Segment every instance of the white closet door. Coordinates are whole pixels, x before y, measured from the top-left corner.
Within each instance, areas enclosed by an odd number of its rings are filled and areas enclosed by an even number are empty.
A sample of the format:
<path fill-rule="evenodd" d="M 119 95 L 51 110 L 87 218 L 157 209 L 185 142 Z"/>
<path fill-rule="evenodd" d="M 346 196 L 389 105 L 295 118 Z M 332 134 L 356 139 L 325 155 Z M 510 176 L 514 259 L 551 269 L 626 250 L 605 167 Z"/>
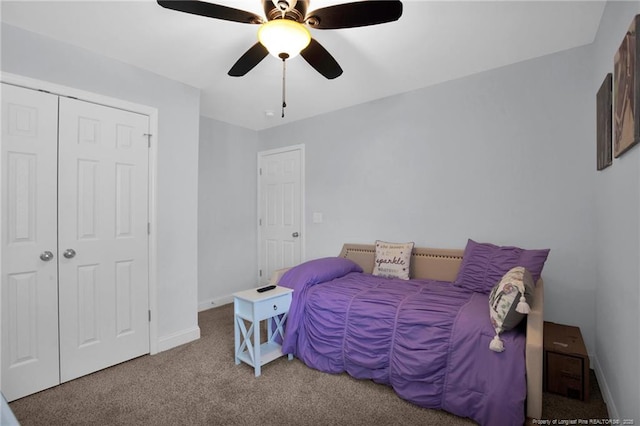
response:
<path fill-rule="evenodd" d="M 60 98 L 59 123 L 59 245 L 60 375 L 63 382 L 133 358 L 149 352 L 148 285 L 148 141 L 145 135 L 150 127 L 147 116 L 67 98 Z"/>
<path fill-rule="evenodd" d="M 58 334 L 57 251 L 57 187 L 56 183 L 57 163 L 57 96 L 2 83 L 2 149 L 1 153 L 2 183 L 2 274 L 1 278 L 2 290 L 2 377 L 1 389 L 7 399 L 11 401 L 58 384 L 59 379 Z"/>

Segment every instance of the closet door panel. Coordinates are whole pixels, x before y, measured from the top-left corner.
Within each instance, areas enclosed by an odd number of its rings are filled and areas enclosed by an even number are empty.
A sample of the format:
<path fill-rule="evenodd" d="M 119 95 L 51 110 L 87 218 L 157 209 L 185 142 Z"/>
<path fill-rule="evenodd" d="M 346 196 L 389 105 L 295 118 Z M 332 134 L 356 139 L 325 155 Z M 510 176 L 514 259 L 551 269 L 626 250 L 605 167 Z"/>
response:
<path fill-rule="evenodd" d="M 57 122 L 58 96 L 9 85 L 2 83 L 2 154 L 2 277 L 2 359 L 1 388 L 6 398 L 11 401 L 59 384 L 57 260 Z"/>
<path fill-rule="evenodd" d="M 145 135 L 148 131 L 148 117 L 142 115 L 68 98 L 60 98 L 59 159 L 59 184 L 60 326 L 61 378 L 63 382 L 144 354 L 149 353 L 148 292 L 148 142 Z"/>

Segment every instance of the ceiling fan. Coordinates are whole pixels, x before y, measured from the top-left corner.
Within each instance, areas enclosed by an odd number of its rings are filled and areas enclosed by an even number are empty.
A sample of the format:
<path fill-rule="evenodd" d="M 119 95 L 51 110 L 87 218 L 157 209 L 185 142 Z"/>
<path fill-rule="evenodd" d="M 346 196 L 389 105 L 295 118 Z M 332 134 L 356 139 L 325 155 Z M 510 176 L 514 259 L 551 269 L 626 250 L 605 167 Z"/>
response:
<path fill-rule="evenodd" d="M 270 53 L 283 61 L 299 54 L 317 71 L 328 79 L 333 79 L 341 75 L 343 70 L 334 58 L 321 44 L 311 37 L 306 26 L 315 29 L 341 29 L 380 24 L 398 20 L 402 14 L 402 4 L 400 0 L 369 0 L 334 5 L 307 12 L 310 0 L 262 0 L 265 18 L 250 12 L 202 1 L 171 1 L 157 0 L 159 5 L 168 9 L 207 17 L 242 23 L 261 25 L 258 34 L 259 41 L 246 51 L 230 69 L 228 75 L 236 77 L 244 76 Z"/>

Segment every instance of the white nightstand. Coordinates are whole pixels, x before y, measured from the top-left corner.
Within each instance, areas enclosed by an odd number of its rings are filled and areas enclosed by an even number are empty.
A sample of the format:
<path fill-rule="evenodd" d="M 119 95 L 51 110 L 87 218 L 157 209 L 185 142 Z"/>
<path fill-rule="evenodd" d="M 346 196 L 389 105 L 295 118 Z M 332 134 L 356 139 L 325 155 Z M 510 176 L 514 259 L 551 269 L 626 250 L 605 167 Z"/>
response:
<path fill-rule="evenodd" d="M 235 343 L 235 363 L 239 365 L 242 360 L 255 368 L 255 377 L 261 376 L 261 366 L 283 355 L 280 344 L 275 340 L 277 335 L 284 339 L 284 324 L 287 317 L 292 298 L 293 289 L 278 286 L 272 290 L 260 293 L 253 289 L 240 292 L 234 294 L 234 321 Z M 260 344 L 260 323 L 263 319 L 267 321 L 267 342 Z M 251 323 L 247 331 L 244 319 Z M 293 354 L 288 354 L 289 361 L 293 358 Z M 277 317 L 283 315 L 281 319 Z"/>

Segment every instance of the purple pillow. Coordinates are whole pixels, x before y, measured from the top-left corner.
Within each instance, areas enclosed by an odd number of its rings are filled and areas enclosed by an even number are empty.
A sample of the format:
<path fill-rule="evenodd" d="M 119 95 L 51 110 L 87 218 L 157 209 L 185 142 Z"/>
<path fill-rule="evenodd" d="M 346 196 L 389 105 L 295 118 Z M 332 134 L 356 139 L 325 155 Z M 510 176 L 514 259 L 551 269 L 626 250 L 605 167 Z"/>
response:
<path fill-rule="evenodd" d="M 549 249 L 529 250 L 516 247 L 504 246 L 498 246 L 488 243 L 478 243 L 469 239 L 464 252 L 461 266 L 454 284 L 472 291 L 486 294 L 490 293 L 493 286 L 512 268 L 518 266 L 523 266 L 531 273 L 534 283 L 539 279 L 545 262 L 549 253 Z"/>
<path fill-rule="evenodd" d="M 296 285 L 309 284 L 311 285 L 341 277 L 351 272 L 363 272 L 361 267 L 349 259 L 338 257 L 327 257 L 312 260 L 305 262 L 290 269 L 283 275 L 278 284 L 278 285 L 288 287 L 296 290 Z"/>

